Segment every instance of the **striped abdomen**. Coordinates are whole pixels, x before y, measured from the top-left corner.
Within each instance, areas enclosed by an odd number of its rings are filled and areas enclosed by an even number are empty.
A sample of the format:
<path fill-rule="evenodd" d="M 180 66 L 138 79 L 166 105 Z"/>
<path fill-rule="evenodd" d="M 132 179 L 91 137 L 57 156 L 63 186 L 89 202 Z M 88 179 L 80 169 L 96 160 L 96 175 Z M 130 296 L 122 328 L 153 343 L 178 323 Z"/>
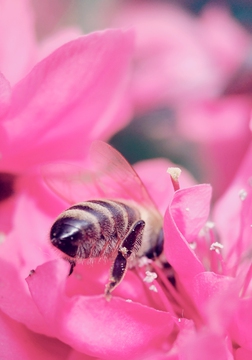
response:
<path fill-rule="evenodd" d="M 112 258 L 115 252 L 122 242 L 134 222 L 140 219 L 140 215 L 138 210 L 121 202 L 106 200 L 94 200 L 76 204 L 65 211 L 57 218 L 51 229 L 50 235 L 51 243 L 69 257 L 77 259 L 101 257 Z"/>

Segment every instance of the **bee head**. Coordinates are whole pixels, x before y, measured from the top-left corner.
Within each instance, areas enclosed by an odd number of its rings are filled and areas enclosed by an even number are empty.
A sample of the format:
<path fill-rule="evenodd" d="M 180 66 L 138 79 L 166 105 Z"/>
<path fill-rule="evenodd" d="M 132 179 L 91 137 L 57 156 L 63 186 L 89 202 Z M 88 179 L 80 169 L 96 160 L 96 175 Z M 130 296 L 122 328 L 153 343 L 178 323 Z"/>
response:
<path fill-rule="evenodd" d="M 68 218 L 58 218 L 53 225 L 50 232 L 50 239 L 52 244 L 61 251 L 65 254 L 71 257 L 75 258 L 77 255 L 80 241 L 82 240 L 82 231 L 80 221 L 76 219 Z"/>

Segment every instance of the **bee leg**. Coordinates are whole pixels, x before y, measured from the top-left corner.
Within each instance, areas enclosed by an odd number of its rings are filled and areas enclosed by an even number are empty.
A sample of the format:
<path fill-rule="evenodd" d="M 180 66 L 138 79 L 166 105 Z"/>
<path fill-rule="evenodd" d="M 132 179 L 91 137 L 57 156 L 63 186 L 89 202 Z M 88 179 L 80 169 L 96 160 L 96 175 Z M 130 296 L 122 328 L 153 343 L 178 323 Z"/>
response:
<path fill-rule="evenodd" d="M 122 280 L 125 274 L 127 267 L 127 259 L 131 256 L 132 252 L 137 253 L 141 245 L 143 230 L 144 230 L 145 222 L 142 220 L 138 220 L 140 221 L 135 222 L 129 231 L 127 235 L 123 241 L 120 247 L 111 270 L 111 274 L 109 282 L 106 286 L 105 291 L 105 296 L 107 300 L 110 300 L 111 294 L 115 287 L 117 287 Z"/>
<path fill-rule="evenodd" d="M 68 260 L 70 259 L 66 260 L 70 263 L 70 268 L 68 276 L 70 276 L 73 272 L 75 265 L 76 267 L 76 262 L 73 260 Z"/>
<path fill-rule="evenodd" d="M 127 235 L 121 245 L 119 251 L 123 254 L 125 258 L 127 258 L 133 253 L 131 252 L 137 253 L 141 245 L 142 241 L 142 237 L 145 224 L 144 220 L 139 220 L 133 224 Z"/>
<path fill-rule="evenodd" d="M 106 286 L 105 291 L 105 298 L 109 301 L 111 297 L 111 293 L 114 288 L 118 285 L 123 278 L 126 270 L 127 264 L 127 259 L 119 252 L 116 258 L 112 267 L 111 274 L 109 282 Z"/>

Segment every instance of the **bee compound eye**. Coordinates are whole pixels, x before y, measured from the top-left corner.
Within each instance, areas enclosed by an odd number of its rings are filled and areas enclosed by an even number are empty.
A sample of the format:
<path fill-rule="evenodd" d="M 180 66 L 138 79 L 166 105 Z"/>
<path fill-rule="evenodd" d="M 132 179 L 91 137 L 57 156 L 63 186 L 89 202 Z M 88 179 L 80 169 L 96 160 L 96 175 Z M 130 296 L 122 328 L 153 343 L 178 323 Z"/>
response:
<path fill-rule="evenodd" d="M 72 257 L 75 257 L 77 253 L 78 249 L 78 244 L 82 237 L 81 229 L 79 227 L 75 226 L 77 224 L 72 223 L 69 221 L 65 219 L 58 219 L 51 228 L 50 237 L 52 244 L 64 253 Z"/>

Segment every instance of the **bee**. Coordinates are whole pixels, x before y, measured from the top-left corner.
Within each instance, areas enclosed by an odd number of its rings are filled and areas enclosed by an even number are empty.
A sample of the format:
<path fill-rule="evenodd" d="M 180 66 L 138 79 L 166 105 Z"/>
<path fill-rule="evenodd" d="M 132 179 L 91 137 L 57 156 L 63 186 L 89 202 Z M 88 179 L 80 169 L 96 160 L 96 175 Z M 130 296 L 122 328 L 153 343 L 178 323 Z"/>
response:
<path fill-rule="evenodd" d="M 95 172 L 89 172 L 71 165 L 62 165 L 51 168 L 44 177 L 46 182 L 52 190 L 68 201 L 72 205 L 57 217 L 50 230 L 50 243 L 59 250 L 63 256 L 70 264 L 70 276 L 76 263 L 85 259 L 104 258 L 112 261 L 109 280 L 105 288 L 105 299 L 110 299 L 111 293 L 121 282 L 128 267 L 135 266 L 141 257 L 156 259 L 162 254 L 164 241 L 163 232 L 163 222 L 162 217 L 136 172 L 123 156 L 111 146 L 101 141 L 93 141 L 90 150 L 90 155 L 95 168 Z M 79 202 L 81 198 L 86 201 Z"/>

